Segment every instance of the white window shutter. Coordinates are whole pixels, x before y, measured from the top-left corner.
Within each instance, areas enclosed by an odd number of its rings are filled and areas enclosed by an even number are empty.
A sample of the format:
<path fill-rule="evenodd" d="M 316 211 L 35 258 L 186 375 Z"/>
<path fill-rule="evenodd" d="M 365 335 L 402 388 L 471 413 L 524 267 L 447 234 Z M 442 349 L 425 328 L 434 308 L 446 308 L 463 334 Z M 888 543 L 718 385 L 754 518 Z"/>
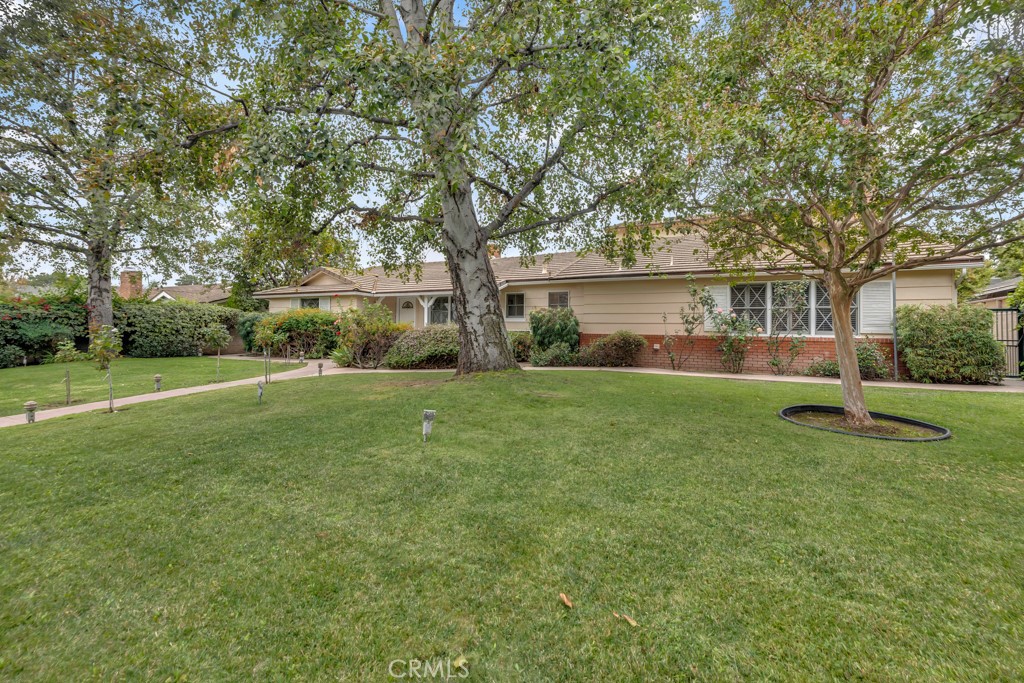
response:
<path fill-rule="evenodd" d="M 717 307 L 727 312 L 729 308 L 729 295 L 730 289 L 728 285 L 712 285 L 706 288 L 714 299 Z M 705 311 L 705 316 L 704 327 L 706 331 L 714 331 L 718 328 L 711 322 L 710 315 L 711 311 Z"/>
<path fill-rule="evenodd" d="M 887 334 L 892 332 L 892 283 L 886 280 L 870 282 L 862 287 L 860 293 L 860 333 L 880 333 Z"/>
<path fill-rule="evenodd" d="M 326 311 L 330 311 L 331 305 L 331 301 L 330 297 L 319 297 L 319 309 Z"/>
<path fill-rule="evenodd" d="M 296 309 L 300 307 L 301 303 L 300 299 L 298 298 L 291 298 L 290 301 L 290 306 L 288 306 L 292 309 Z"/>

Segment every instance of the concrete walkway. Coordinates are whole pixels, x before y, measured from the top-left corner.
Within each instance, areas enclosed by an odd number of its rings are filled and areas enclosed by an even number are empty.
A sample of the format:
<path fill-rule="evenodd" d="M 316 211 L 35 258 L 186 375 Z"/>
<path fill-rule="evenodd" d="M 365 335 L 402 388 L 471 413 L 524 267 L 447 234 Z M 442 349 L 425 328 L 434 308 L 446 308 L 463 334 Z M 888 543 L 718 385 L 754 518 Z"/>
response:
<path fill-rule="evenodd" d="M 526 365 L 524 369 L 541 372 L 548 371 L 612 372 L 720 379 L 735 381 L 779 382 L 839 385 L 839 379 L 799 376 L 785 376 L 674 371 L 652 368 L 537 368 Z M 909 382 L 875 381 L 865 382 L 865 386 L 901 389 L 1024 394 L 1024 381 L 1017 379 L 1006 379 L 1002 385 L 955 385 L 925 384 Z M 273 374 L 271 383 L 318 375 L 317 363 L 324 362 L 323 375 L 370 374 L 405 374 L 438 372 L 438 370 L 393 370 L 387 369 L 367 370 L 352 368 L 335 368 L 330 361 L 307 360 L 305 367 Z M 254 385 L 263 378 L 259 377 L 144 394 L 119 399 L 115 398 L 115 408 L 134 404 L 202 393 L 233 387 Z M 108 409 L 108 401 L 94 402 L 36 412 L 37 421 L 69 415 Z M 24 413 L 0 418 L 0 428 L 26 423 Z M 259 360 L 263 358 L 249 356 L 223 356 L 233 358 Z"/>

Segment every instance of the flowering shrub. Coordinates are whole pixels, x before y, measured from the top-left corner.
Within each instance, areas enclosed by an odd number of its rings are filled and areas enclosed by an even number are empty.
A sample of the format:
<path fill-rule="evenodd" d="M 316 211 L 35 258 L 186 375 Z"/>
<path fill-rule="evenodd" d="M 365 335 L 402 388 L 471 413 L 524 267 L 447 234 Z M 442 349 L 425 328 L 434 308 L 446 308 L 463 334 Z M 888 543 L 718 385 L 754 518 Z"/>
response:
<path fill-rule="evenodd" d="M 691 274 L 687 274 L 686 279 L 690 299 L 688 303 L 680 307 L 679 315 L 684 335 L 680 340 L 677 336 L 681 330 L 676 329 L 671 335 L 668 331 L 668 315 L 663 313 L 662 317 L 665 328 L 663 343 L 673 370 L 680 369 L 692 355 L 695 349 L 697 333 L 705 318 L 701 294 L 697 287 L 695 277 Z M 675 345 L 677 341 L 681 341 L 680 353 L 676 354 Z"/>
<path fill-rule="evenodd" d="M 307 358 L 319 358 L 329 355 L 337 343 L 337 331 L 335 327 L 336 314 L 313 308 L 292 309 L 263 317 L 255 322 L 253 338 L 258 348 L 266 348 L 262 342 L 272 341 L 271 353 L 283 355 L 287 352 L 296 355 L 301 351 Z M 280 336 L 275 341 L 272 336 L 276 334 Z"/>
<path fill-rule="evenodd" d="M 401 334 L 409 329 L 409 325 L 394 322 L 392 312 L 385 305 L 365 303 L 362 309 L 350 309 L 342 313 L 335 322 L 338 347 L 347 348 L 351 353 L 351 363 L 360 368 L 376 368 L 380 366 L 392 345 Z"/>
<path fill-rule="evenodd" d="M 59 298 L 39 296 L 19 296 L 0 298 L 0 347 L 13 346 L 19 349 L 17 364 L 21 365 L 23 355 L 31 362 L 38 362 L 55 352 L 59 343 L 67 340 L 84 339 L 87 334 L 87 308 L 81 298 Z"/>
<path fill-rule="evenodd" d="M 701 300 L 706 316 L 706 327 L 711 328 L 712 335 L 717 343 L 716 347 L 721 353 L 721 363 L 728 372 L 739 374 L 743 371 L 747 352 L 754 338 L 764 330 L 755 320 L 737 314 L 730 308 L 727 312 L 718 306 L 709 290 L 705 288 L 701 294 Z"/>

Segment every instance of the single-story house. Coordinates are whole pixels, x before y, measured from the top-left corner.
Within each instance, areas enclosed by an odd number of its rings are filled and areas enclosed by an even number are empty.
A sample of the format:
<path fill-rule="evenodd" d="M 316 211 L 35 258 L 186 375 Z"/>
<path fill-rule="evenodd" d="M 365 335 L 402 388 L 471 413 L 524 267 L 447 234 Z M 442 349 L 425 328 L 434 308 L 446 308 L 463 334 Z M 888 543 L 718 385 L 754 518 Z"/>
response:
<path fill-rule="evenodd" d="M 691 300 L 685 278 L 691 274 L 699 287 L 708 287 L 721 308 L 753 314 L 766 330 L 771 328 L 773 283 L 800 279 L 798 275 L 755 263 L 753 279 L 735 282 L 711 265 L 708 245 L 696 234 L 662 236 L 658 250 L 650 257 L 640 257 L 632 268 L 609 262 L 600 255 L 566 252 L 538 255 L 533 264 L 523 265 L 518 257 L 493 257 L 491 262 L 500 290 L 501 303 L 508 330 L 529 330 L 528 313 L 540 308 L 571 307 L 580 321 L 582 344 L 623 328 L 645 336 L 649 344 L 641 359 L 641 364 L 666 368 L 669 364 L 663 338 L 680 327 L 679 310 Z M 419 280 L 390 277 L 380 268 L 371 268 L 360 274 L 349 274 L 323 267 L 310 272 L 298 285 L 259 291 L 254 296 L 268 301 L 270 312 L 307 307 L 333 311 L 362 306 L 364 301 L 383 303 L 398 321 L 415 327 L 451 321 L 451 284 L 444 262 L 424 262 Z M 982 257 L 959 257 L 947 263 L 923 267 L 868 284 L 860 292 L 853 315 L 857 334 L 875 339 L 892 352 L 894 306 L 906 304 L 949 304 L 957 302 L 955 275 L 964 268 L 981 266 Z M 835 357 L 831 311 L 826 291 L 811 280 L 805 278 L 810 309 L 795 324 L 797 332 L 807 336 L 807 346 L 796 366 L 805 366 L 816 358 Z M 702 333 L 688 368 L 721 370 L 712 338 Z M 763 342 L 755 344 L 748 355 L 748 369 L 767 371 L 767 350 Z"/>
<path fill-rule="evenodd" d="M 147 298 L 151 301 L 188 301 L 198 303 L 222 304 L 230 297 L 230 291 L 220 285 L 212 284 L 210 285 L 183 285 L 154 287 L 147 294 Z"/>

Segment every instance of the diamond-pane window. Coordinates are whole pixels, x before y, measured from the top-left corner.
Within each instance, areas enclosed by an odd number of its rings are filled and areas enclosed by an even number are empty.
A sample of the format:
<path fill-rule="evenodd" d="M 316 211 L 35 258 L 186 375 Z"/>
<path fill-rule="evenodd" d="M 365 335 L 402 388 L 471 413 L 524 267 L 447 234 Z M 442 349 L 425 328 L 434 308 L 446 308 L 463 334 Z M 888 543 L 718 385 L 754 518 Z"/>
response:
<path fill-rule="evenodd" d="M 731 287 L 731 309 L 738 316 L 744 316 L 751 320 L 756 321 L 758 325 L 765 329 L 767 328 L 768 298 L 768 289 L 766 283 L 735 285 Z"/>

